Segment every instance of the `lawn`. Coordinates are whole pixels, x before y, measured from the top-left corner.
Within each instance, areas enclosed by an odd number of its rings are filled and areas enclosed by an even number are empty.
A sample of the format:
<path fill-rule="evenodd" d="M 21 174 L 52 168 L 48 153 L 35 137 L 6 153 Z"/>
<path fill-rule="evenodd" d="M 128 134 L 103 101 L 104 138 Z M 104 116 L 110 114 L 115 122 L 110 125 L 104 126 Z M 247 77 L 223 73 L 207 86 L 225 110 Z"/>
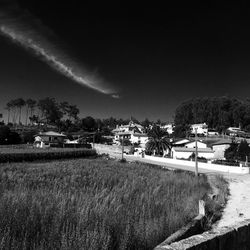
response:
<path fill-rule="evenodd" d="M 0 164 L 0 249 L 146 249 L 151 249 L 188 222 L 198 214 L 198 200 L 202 198 L 210 188 L 205 176 L 200 176 L 198 180 L 191 173 L 167 171 L 140 163 L 119 163 L 114 161 L 99 159 L 79 159 L 75 160 L 65 160 L 40 163 L 22 163 Z"/>

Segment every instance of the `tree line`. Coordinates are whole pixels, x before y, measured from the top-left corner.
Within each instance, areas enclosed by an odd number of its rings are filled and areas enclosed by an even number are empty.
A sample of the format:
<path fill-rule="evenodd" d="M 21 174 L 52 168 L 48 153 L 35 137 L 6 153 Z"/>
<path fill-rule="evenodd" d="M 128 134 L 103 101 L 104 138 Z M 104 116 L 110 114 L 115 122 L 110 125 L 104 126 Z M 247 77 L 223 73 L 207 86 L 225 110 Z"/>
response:
<path fill-rule="evenodd" d="M 18 98 L 8 101 L 5 107 L 7 111 L 7 124 L 14 126 L 19 125 L 52 125 L 56 126 L 59 131 L 72 132 L 82 130 L 90 132 L 95 131 L 101 131 L 108 135 L 112 129 L 113 129 L 117 126 L 128 124 L 131 120 L 136 123 L 142 125 L 147 133 L 151 124 L 156 124 L 160 125 L 164 123 L 159 119 L 158 119 L 156 123 L 146 118 L 142 121 L 140 121 L 134 117 L 124 119 L 111 117 L 102 119 L 96 119 L 91 116 L 87 116 L 83 118 L 79 118 L 80 111 L 78 107 L 69 103 L 66 101 L 58 102 L 55 98 L 47 97 L 39 100 Z"/>
<path fill-rule="evenodd" d="M 174 121 L 176 128 L 180 130 L 186 130 L 185 126 L 192 124 L 198 123 L 202 123 L 206 122 L 209 128 L 217 129 L 219 132 L 223 132 L 229 127 L 240 127 L 244 130 L 250 132 L 250 98 L 244 101 L 234 98 L 223 96 L 224 97 L 200 98 L 195 98 L 184 102 L 178 106 L 175 112 L 175 116 Z"/>
<path fill-rule="evenodd" d="M 43 99 L 38 100 L 30 99 L 24 100 L 23 98 L 19 98 L 11 100 L 7 103 L 5 108 L 8 112 L 7 119 L 7 123 L 18 124 L 24 123 L 26 125 L 29 123 L 40 122 L 44 122 L 48 123 L 55 124 L 66 115 L 68 120 L 77 119 L 78 113 L 79 115 L 79 110 L 76 105 L 72 105 L 67 102 L 61 102 L 59 103 L 53 98 L 48 97 Z M 26 111 L 23 113 L 23 109 Z"/>

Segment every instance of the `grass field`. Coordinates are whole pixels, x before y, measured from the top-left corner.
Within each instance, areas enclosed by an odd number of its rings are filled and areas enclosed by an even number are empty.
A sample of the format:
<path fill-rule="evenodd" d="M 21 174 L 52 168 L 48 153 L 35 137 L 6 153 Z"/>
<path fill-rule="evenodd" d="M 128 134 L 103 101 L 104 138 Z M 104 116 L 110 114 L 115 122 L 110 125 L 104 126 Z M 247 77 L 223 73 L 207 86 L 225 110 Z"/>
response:
<path fill-rule="evenodd" d="M 0 249 L 146 249 L 151 249 L 196 216 L 198 212 L 198 200 L 202 198 L 210 188 L 205 177 L 201 176 L 198 180 L 190 173 L 167 171 L 138 163 L 121 163 L 100 159 L 79 159 L 75 160 L 54 161 L 47 163 L 22 163 L 0 164 Z"/>

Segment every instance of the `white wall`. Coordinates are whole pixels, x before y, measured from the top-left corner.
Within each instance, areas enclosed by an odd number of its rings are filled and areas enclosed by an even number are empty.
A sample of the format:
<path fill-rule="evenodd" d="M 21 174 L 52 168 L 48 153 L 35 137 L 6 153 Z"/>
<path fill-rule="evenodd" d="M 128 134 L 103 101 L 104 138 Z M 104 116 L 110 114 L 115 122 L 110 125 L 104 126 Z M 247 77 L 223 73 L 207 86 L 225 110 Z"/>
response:
<path fill-rule="evenodd" d="M 224 154 L 226 149 L 230 147 L 230 145 L 228 144 L 224 144 L 220 145 L 214 145 L 213 148 L 214 152 L 215 150 L 214 154 L 214 158 L 217 159 L 224 159 Z"/>
<path fill-rule="evenodd" d="M 200 168 L 209 170 L 214 171 L 224 172 L 228 173 L 245 174 L 249 174 L 249 167 L 245 167 L 229 166 L 216 164 L 206 163 L 199 162 L 198 165 Z M 166 163 L 170 163 L 180 165 L 188 166 L 193 170 L 195 167 L 195 163 L 194 161 L 190 161 L 180 160 L 168 158 L 161 157 L 157 157 L 146 155 L 145 154 L 145 159 L 147 159 L 158 162 Z M 126 156 L 129 157 L 129 155 Z"/>
<path fill-rule="evenodd" d="M 178 151 L 172 150 L 173 155 L 172 155 L 174 159 L 180 159 L 182 158 L 187 159 L 191 156 L 193 152 Z M 213 159 L 214 157 L 214 153 L 212 152 L 198 152 L 198 157 L 203 157 L 207 159 Z"/>

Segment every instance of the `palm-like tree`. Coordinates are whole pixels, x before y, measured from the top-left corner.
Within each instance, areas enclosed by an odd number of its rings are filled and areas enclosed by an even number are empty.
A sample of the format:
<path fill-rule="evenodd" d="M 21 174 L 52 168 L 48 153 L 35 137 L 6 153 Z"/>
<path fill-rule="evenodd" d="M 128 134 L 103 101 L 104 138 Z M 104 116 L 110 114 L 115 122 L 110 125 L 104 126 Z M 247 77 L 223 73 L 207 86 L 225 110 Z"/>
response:
<path fill-rule="evenodd" d="M 152 153 L 153 152 L 155 151 L 158 155 L 164 154 L 165 149 L 166 150 L 170 150 L 171 148 L 171 144 L 170 144 L 167 131 L 164 130 L 159 127 L 160 126 L 155 125 L 148 133 L 149 140 L 146 145 L 146 150 Z"/>

